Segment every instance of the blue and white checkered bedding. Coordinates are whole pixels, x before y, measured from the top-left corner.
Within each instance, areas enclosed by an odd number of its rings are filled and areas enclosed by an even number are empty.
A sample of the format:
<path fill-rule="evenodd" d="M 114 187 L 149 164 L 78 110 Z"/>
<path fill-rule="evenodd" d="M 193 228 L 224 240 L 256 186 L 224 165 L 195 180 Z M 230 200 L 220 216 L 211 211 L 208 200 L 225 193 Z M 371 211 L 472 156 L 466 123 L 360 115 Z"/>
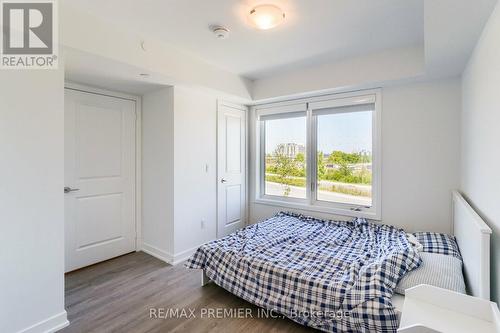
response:
<path fill-rule="evenodd" d="M 363 219 L 356 219 L 350 222 L 338 221 L 325 221 L 289 213 L 279 213 L 275 216 L 258 224 L 249 226 L 228 236 L 202 245 L 186 264 L 187 268 L 204 269 L 207 276 L 220 286 L 234 294 L 258 306 L 281 313 L 301 324 L 329 332 L 396 332 L 398 325 L 398 318 L 391 301 L 393 290 L 402 276 L 420 265 L 421 259 L 408 241 L 404 231 L 390 226 L 371 223 Z"/>
<path fill-rule="evenodd" d="M 462 260 L 458 245 L 456 241 L 454 236 L 446 234 L 430 232 L 416 232 L 412 234 L 417 238 L 419 242 L 423 247 L 422 252 L 427 252 L 439 254 L 450 255 Z"/>

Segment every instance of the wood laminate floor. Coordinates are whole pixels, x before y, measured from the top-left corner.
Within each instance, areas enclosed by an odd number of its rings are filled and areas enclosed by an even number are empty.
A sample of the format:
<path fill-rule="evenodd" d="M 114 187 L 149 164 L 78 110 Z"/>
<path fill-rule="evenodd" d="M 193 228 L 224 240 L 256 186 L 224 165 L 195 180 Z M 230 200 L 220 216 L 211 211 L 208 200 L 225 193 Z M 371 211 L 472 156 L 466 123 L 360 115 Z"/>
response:
<path fill-rule="evenodd" d="M 65 302 L 70 325 L 60 332 L 131 332 L 135 333 L 148 332 L 307 332 L 313 331 L 288 319 L 274 318 L 257 318 L 258 308 L 226 291 L 212 283 L 201 288 L 199 271 L 186 270 L 183 265 L 171 266 L 143 252 L 136 252 L 66 274 Z M 151 309 L 160 315 L 159 308 L 166 310 L 162 319 L 150 318 Z M 239 315 L 231 317 L 231 312 L 240 311 Z M 170 318 L 175 316 L 176 309 L 179 318 Z M 190 312 L 194 310 L 194 318 Z M 226 308 L 226 314 L 222 313 Z"/>

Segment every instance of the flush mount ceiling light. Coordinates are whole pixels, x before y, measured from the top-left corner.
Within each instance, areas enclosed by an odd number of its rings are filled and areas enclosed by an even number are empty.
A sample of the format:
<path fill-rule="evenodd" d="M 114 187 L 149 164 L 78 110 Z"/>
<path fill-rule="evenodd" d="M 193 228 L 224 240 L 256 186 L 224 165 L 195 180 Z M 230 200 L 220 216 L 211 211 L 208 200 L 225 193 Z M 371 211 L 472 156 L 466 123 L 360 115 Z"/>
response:
<path fill-rule="evenodd" d="M 273 28 L 282 23 L 285 17 L 285 13 L 278 7 L 274 5 L 265 4 L 254 7 L 249 13 L 249 19 L 256 28 L 263 30 L 267 30 Z"/>

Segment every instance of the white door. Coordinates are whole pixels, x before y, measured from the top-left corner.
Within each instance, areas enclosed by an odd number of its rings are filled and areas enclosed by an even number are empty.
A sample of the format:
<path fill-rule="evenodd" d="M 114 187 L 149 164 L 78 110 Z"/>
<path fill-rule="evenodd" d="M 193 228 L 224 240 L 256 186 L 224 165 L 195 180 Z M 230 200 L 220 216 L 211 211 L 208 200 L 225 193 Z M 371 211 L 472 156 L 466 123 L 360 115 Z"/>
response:
<path fill-rule="evenodd" d="M 135 224 L 135 130 L 136 114 L 134 101 L 112 97 L 66 89 L 65 94 L 65 249 L 65 272 L 70 271 L 124 254 L 135 250 L 136 229 Z"/>
<path fill-rule="evenodd" d="M 218 164 L 218 186 L 217 190 L 218 196 L 218 219 L 217 236 L 222 237 L 243 227 L 246 222 L 246 123 L 246 113 L 243 107 L 240 109 L 219 104 L 218 113 L 218 138 L 217 142 Z"/>

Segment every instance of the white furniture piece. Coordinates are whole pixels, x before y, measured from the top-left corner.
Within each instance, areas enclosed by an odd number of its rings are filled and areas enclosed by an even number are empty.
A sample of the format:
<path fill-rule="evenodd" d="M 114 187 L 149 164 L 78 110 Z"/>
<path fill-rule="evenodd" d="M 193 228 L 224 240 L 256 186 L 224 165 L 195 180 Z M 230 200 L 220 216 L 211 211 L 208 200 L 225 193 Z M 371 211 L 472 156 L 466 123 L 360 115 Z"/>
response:
<path fill-rule="evenodd" d="M 398 332 L 403 333 L 451 332 L 500 332 L 500 317 L 497 303 L 489 302 L 490 292 L 490 240 L 491 230 L 458 191 L 453 191 L 453 231 L 463 259 L 464 275 L 468 295 L 462 294 L 428 285 L 421 285 L 406 290 L 400 325 Z"/>
<path fill-rule="evenodd" d="M 492 231 L 482 219 L 474 210 L 458 191 L 453 191 L 452 195 L 453 201 L 453 231 L 461 253 L 463 261 L 464 275 L 468 294 L 488 300 L 490 299 L 490 236 Z"/>
<path fill-rule="evenodd" d="M 428 285 L 420 285 L 406 290 L 400 326 L 397 333 L 423 333 L 440 332 L 444 333 L 477 332 L 485 333 L 494 332 L 500 332 L 500 316 L 498 307 L 495 303 L 483 299 Z"/>

